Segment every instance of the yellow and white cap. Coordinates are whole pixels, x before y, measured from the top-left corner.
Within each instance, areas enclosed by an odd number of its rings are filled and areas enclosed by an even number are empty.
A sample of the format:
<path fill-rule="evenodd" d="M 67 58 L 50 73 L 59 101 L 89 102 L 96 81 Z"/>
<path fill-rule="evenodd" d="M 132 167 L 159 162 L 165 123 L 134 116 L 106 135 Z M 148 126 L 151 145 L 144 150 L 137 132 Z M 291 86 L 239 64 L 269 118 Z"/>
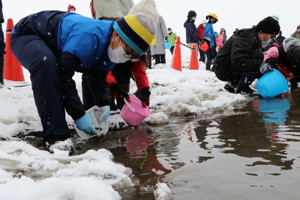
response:
<path fill-rule="evenodd" d="M 152 20 L 148 15 L 142 13 L 138 13 L 133 15 L 128 15 L 124 17 L 117 20 L 113 26 L 114 29 L 119 35 L 137 54 L 141 55 L 145 53 L 149 48 L 151 46 L 155 45 L 156 41 L 155 36 L 154 38 L 155 32 L 155 26 Z"/>

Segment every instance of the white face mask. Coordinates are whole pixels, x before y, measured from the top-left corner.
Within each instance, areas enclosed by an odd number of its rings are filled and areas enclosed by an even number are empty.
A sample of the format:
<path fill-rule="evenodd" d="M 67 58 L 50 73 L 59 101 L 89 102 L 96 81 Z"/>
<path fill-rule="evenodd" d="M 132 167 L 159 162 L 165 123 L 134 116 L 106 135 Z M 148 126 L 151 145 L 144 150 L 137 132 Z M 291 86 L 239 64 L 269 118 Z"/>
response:
<path fill-rule="evenodd" d="M 272 39 L 268 39 L 270 40 L 264 41 L 262 43 L 262 47 L 264 48 L 269 45 L 272 41 Z"/>
<path fill-rule="evenodd" d="M 116 63 L 124 63 L 130 60 L 131 59 L 130 57 L 126 57 L 126 53 L 123 48 L 122 45 L 119 45 L 117 48 L 113 49 L 111 48 L 111 44 L 108 48 L 108 56 L 111 61 L 111 62 Z"/>

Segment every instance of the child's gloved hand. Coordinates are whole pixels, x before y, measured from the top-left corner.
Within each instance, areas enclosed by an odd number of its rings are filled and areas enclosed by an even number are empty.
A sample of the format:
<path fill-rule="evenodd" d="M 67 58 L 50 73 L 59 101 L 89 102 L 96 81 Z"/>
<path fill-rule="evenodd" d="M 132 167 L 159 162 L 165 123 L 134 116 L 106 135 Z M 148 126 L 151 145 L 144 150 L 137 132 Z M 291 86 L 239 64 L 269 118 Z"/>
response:
<path fill-rule="evenodd" d="M 261 74 L 265 74 L 273 70 L 272 66 L 270 64 L 263 62 L 260 67 L 260 69 L 259 69 Z"/>
<path fill-rule="evenodd" d="M 149 106 L 150 101 L 150 97 L 151 93 L 149 88 L 144 88 L 142 89 L 136 93 L 136 97 L 138 97 L 142 102 L 143 107 Z"/>
<path fill-rule="evenodd" d="M 96 135 L 97 133 L 92 122 L 90 115 L 86 114 L 85 115 L 78 119 L 74 121 L 77 128 L 86 133 L 90 135 Z"/>
<path fill-rule="evenodd" d="M 126 98 L 128 101 L 129 97 L 129 96 L 127 92 L 122 89 L 118 83 L 114 83 L 110 85 L 110 90 L 114 93 L 116 93 L 119 98 Z"/>

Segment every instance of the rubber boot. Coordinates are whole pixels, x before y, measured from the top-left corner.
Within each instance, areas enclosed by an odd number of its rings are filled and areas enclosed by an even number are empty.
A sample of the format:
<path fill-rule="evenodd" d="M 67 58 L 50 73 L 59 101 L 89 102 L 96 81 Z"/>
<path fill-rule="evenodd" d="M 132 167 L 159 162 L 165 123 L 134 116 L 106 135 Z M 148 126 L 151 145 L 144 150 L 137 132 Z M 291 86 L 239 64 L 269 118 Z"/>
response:
<path fill-rule="evenodd" d="M 212 60 L 208 59 L 207 58 L 206 65 L 206 70 L 210 70 L 212 62 Z"/>

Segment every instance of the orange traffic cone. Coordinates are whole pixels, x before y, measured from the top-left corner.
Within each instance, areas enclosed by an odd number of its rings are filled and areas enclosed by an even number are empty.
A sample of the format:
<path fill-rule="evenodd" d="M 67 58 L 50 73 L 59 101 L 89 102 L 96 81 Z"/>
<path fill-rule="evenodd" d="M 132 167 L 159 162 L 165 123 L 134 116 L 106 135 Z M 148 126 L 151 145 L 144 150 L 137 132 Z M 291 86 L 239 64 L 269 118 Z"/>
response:
<path fill-rule="evenodd" d="M 14 81 L 25 81 L 23 72 L 21 64 L 18 61 L 14 55 L 12 51 L 10 46 L 12 31 L 14 24 L 13 26 L 13 21 L 10 17 L 7 22 L 6 39 L 6 47 L 5 49 L 6 53 L 4 57 L 4 79 Z"/>
<path fill-rule="evenodd" d="M 172 62 L 172 65 L 171 65 L 173 69 L 177 70 L 182 71 L 181 53 L 180 41 L 180 37 L 178 36 L 176 40 L 175 48 Z"/>
<path fill-rule="evenodd" d="M 197 51 L 196 47 L 197 48 L 196 44 L 194 45 L 193 46 L 190 62 L 190 70 L 199 70 L 199 65 L 197 55 Z"/>

